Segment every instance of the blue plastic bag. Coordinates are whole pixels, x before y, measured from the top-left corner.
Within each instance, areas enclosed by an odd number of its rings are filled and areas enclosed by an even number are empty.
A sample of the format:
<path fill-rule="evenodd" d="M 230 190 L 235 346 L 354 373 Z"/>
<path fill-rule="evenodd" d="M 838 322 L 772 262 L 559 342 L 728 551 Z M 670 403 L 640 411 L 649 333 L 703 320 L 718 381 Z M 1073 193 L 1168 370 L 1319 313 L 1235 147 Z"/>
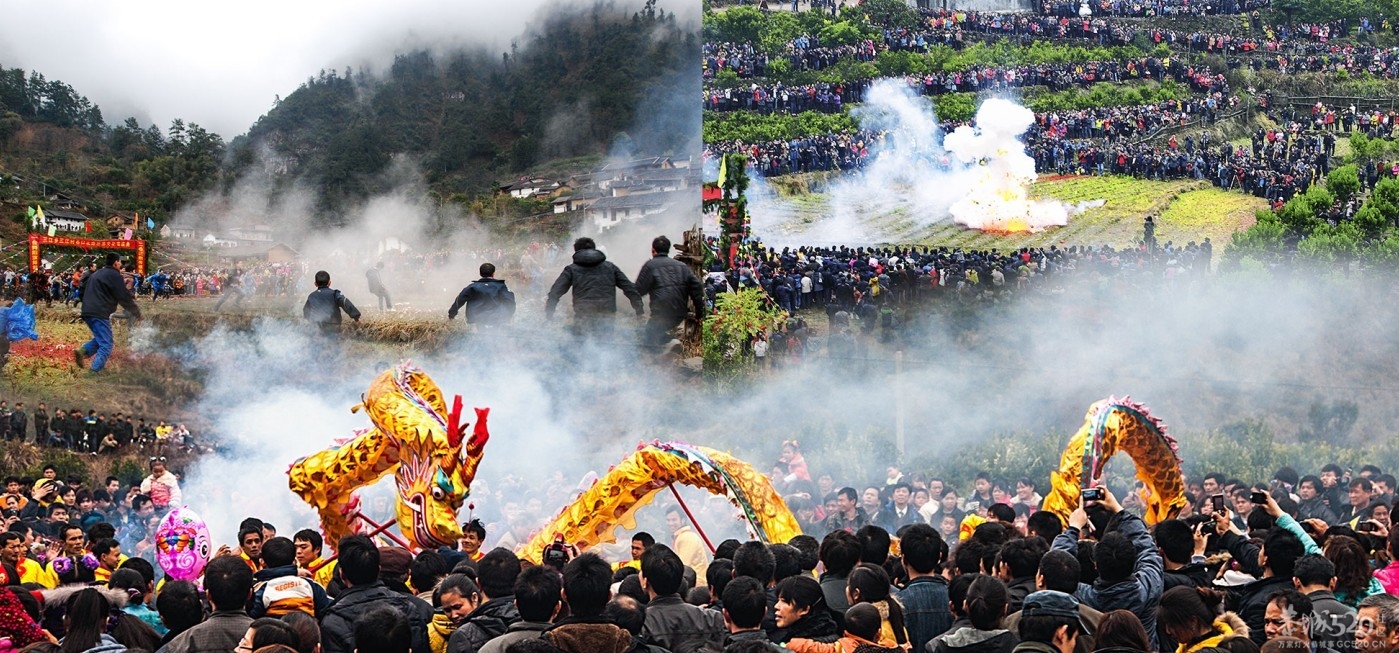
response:
<path fill-rule="evenodd" d="M 12 343 L 26 339 L 39 340 L 36 330 L 36 320 L 33 307 L 28 305 L 21 299 L 16 299 L 10 307 L 3 310 L 5 324 L 4 328 L 7 339 Z"/>

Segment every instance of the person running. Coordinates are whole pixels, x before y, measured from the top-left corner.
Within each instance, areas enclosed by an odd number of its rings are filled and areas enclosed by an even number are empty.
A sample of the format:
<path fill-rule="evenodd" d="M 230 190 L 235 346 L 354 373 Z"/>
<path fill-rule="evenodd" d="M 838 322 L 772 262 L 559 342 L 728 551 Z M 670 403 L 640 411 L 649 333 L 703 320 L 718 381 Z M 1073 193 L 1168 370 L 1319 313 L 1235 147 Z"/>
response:
<path fill-rule="evenodd" d="M 84 284 L 82 292 L 81 316 L 94 338 L 74 351 L 75 363 L 81 368 L 88 357 L 92 357 L 91 372 L 100 372 L 105 366 L 114 348 L 114 344 L 110 320 L 118 305 L 127 310 L 131 318 L 137 320 L 141 319 L 141 312 L 126 284 L 122 274 L 122 259 L 117 253 L 107 253 L 105 267 L 91 273 Z"/>
<path fill-rule="evenodd" d="M 379 309 L 390 311 L 394 310 L 389 292 L 382 282 L 381 272 L 384 267 L 384 263 L 380 261 L 373 267 L 366 271 L 366 275 L 369 291 L 377 297 Z"/>
<path fill-rule="evenodd" d="M 338 290 L 330 288 L 330 274 L 322 270 L 315 273 L 314 281 L 317 289 L 309 294 L 303 308 L 303 317 L 318 327 L 323 334 L 338 333 L 342 320 L 341 315 L 342 311 L 357 323 L 362 315 L 351 301 Z"/>
<path fill-rule="evenodd" d="M 491 326 L 509 322 L 513 316 L 516 306 L 514 293 L 508 289 L 504 280 L 494 279 L 495 267 L 492 263 L 482 263 L 479 269 L 481 278 L 464 287 L 448 310 L 448 319 L 455 319 L 459 311 L 465 306 L 467 323 L 480 326 Z"/>

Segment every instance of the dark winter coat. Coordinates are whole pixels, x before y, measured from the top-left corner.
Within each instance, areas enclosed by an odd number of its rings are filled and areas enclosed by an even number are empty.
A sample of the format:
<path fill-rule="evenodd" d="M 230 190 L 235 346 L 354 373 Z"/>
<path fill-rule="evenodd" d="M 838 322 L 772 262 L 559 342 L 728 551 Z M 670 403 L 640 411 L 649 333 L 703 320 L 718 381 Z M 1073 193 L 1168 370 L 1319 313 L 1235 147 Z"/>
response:
<path fill-rule="evenodd" d="M 453 632 L 448 641 L 447 653 L 475 653 L 490 640 L 505 633 L 512 624 L 521 620 L 514 602 L 514 596 L 505 596 L 485 601 L 468 615 L 462 625 Z"/>
<path fill-rule="evenodd" d="M 92 273 L 87 280 L 82 294 L 81 317 L 86 318 L 109 319 L 119 305 L 127 310 L 133 318 L 141 318 L 141 312 L 125 283 L 122 273 L 111 266 L 106 266 Z"/>
<path fill-rule="evenodd" d="M 610 315 L 617 311 L 616 289 L 621 289 L 628 299 L 637 315 L 642 315 L 644 311 L 641 296 L 636 287 L 616 265 L 607 261 L 604 253 L 595 249 L 587 249 L 574 252 L 572 264 L 566 266 L 549 291 L 545 307 L 546 315 L 551 318 L 561 297 L 572 288 L 572 303 L 575 315 L 580 316 Z"/>
<path fill-rule="evenodd" d="M 1002 629 L 983 631 L 970 626 L 943 634 L 926 644 L 924 649 L 926 653 L 1010 653 L 1019 641 L 1016 635 L 1008 630 Z"/>
<path fill-rule="evenodd" d="M 684 317 L 688 311 L 687 304 L 692 305 L 699 320 L 704 318 L 705 304 L 702 284 L 688 265 L 662 254 L 658 254 L 643 265 L 635 284 L 637 292 L 650 298 L 650 308 L 652 315 Z"/>
<path fill-rule="evenodd" d="M 1155 543 L 1141 518 L 1126 512 L 1120 512 L 1112 518 L 1120 533 L 1132 541 L 1136 554 L 1134 572 L 1123 581 L 1109 585 L 1100 582 L 1094 585 L 1080 584 L 1076 594 L 1081 602 L 1102 612 L 1123 609 L 1135 613 L 1142 622 L 1153 646 L 1157 646 L 1156 608 L 1163 591 L 1163 564 Z M 1077 554 L 1079 532 L 1077 528 L 1069 527 L 1055 539 L 1053 548 Z"/>
<path fill-rule="evenodd" d="M 354 320 L 360 320 L 361 312 L 354 306 L 352 302 L 339 291 L 328 287 L 321 287 L 310 293 L 303 307 L 303 317 L 315 325 L 338 325 L 342 322 L 341 315 L 342 310 Z"/>
<path fill-rule="evenodd" d="M 663 647 L 675 653 L 691 653 L 701 650 L 704 646 L 721 647 L 726 633 L 724 619 L 720 613 L 687 604 L 676 595 L 655 597 L 647 605 L 642 637 L 649 643 Z"/>
<path fill-rule="evenodd" d="M 432 618 L 432 607 L 426 602 L 416 597 L 391 591 L 379 582 L 367 585 L 350 587 L 338 596 L 336 601 L 326 612 L 321 622 L 322 642 L 322 653 L 351 653 L 355 650 L 354 635 L 354 624 L 369 610 L 385 605 L 395 608 L 407 619 L 411 636 L 410 646 L 412 653 L 430 653 L 427 635 L 427 624 Z"/>
<path fill-rule="evenodd" d="M 510 321 L 516 308 L 514 293 L 509 291 L 504 281 L 492 278 L 480 278 L 464 288 L 449 309 L 448 314 L 449 319 L 455 319 L 460 309 L 465 305 L 467 322 L 474 324 L 497 324 Z"/>

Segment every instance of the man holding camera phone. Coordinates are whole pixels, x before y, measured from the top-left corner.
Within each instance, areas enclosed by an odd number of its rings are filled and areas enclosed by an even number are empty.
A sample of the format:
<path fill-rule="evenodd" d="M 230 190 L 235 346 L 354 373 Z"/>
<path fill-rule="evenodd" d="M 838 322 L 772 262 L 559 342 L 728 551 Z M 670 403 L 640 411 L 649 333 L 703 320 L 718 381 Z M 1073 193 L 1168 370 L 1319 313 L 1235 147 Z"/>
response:
<path fill-rule="evenodd" d="M 1322 554 L 1321 549 L 1296 520 L 1282 510 L 1272 496 L 1265 492 L 1253 492 L 1250 499 L 1276 521 L 1268 532 L 1261 547 L 1253 545 L 1247 535 L 1235 524 L 1229 511 L 1217 512 L 1213 515 L 1221 546 L 1229 551 L 1241 570 L 1259 579 L 1237 589 L 1239 608 L 1236 612 L 1249 626 L 1251 639 L 1260 645 L 1267 639 L 1264 627 L 1265 615 L 1270 597 L 1279 590 L 1291 589 L 1295 562 L 1305 554 Z"/>
<path fill-rule="evenodd" d="M 1103 533 L 1096 534 L 1099 540 L 1094 555 L 1100 579 L 1093 585 L 1080 583 L 1075 594 L 1082 603 L 1102 612 L 1122 609 L 1133 613 L 1141 620 L 1154 648 L 1157 644 L 1156 608 L 1164 587 L 1164 573 L 1162 560 L 1156 545 L 1141 518 L 1123 510 L 1121 505 L 1106 487 L 1097 486 L 1084 491 L 1081 505 L 1070 515 L 1067 528 L 1054 539 L 1053 548 L 1077 555 L 1080 534 L 1090 523 L 1086 507 L 1096 504 L 1104 508 L 1111 517 Z"/>

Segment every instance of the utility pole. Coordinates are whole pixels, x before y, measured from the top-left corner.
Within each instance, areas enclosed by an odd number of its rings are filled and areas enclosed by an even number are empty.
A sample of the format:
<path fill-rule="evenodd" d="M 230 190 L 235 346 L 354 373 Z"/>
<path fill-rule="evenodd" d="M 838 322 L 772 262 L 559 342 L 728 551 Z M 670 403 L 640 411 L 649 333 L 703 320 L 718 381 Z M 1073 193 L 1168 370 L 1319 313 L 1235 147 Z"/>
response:
<path fill-rule="evenodd" d="M 903 396 L 902 372 L 903 358 L 903 350 L 895 352 L 895 365 L 894 394 L 896 411 L 895 412 L 896 449 L 899 463 L 902 464 L 905 458 L 905 414 Z"/>

